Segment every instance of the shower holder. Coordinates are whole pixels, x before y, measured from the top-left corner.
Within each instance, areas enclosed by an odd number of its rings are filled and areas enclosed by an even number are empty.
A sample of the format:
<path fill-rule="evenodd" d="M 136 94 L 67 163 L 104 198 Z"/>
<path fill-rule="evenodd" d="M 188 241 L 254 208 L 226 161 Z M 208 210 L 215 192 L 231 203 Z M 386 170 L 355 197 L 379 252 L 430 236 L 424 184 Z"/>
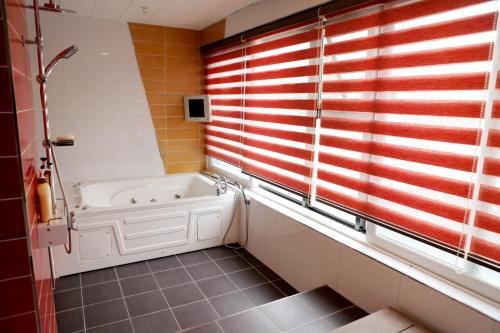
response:
<path fill-rule="evenodd" d="M 49 223 L 38 223 L 37 228 L 39 243 L 39 247 L 49 247 L 59 245 L 63 245 L 68 243 L 68 226 L 66 222 L 63 218 L 54 218 L 49 221 Z"/>

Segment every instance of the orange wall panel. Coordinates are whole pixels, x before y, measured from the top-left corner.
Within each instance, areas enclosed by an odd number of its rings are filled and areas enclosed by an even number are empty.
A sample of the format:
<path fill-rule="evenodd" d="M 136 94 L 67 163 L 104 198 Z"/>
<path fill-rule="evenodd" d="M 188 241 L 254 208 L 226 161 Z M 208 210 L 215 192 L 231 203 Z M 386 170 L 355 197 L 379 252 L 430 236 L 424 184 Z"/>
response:
<path fill-rule="evenodd" d="M 141 75 L 147 97 L 161 155 L 167 173 L 173 173 L 199 171 L 205 168 L 205 158 L 203 150 L 203 129 L 201 124 L 184 121 L 183 96 L 188 95 L 200 94 L 203 88 L 202 59 L 199 51 L 200 43 L 200 32 L 194 30 L 129 23 L 130 30 Z"/>

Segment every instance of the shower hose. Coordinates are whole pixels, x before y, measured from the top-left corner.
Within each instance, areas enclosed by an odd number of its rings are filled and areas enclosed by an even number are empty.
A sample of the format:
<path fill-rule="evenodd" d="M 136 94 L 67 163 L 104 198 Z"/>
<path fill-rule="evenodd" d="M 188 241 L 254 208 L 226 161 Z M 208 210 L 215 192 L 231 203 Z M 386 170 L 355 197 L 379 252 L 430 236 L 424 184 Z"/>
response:
<path fill-rule="evenodd" d="M 225 247 L 232 249 L 243 249 L 247 245 L 248 241 L 249 219 L 249 208 L 250 200 L 246 197 L 245 189 L 243 185 L 237 184 L 236 186 L 230 185 L 229 189 L 235 193 L 235 204 L 233 210 L 232 216 L 229 227 L 228 227 L 223 238 L 223 243 Z M 239 202 L 240 196 L 240 191 L 243 196 L 245 207 L 245 240 L 242 245 L 237 245 L 231 244 L 227 242 L 227 237 L 235 221 L 236 217 L 240 215 L 240 210 L 241 210 Z"/>

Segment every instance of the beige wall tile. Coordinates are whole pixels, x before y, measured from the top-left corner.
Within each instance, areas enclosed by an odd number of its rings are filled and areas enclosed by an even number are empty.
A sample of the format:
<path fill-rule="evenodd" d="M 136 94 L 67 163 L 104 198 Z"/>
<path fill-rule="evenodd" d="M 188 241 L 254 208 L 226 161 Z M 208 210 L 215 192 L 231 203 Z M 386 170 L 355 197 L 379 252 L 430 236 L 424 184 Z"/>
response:
<path fill-rule="evenodd" d="M 166 80 L 166 71 L 161 67 L 157 68 L 153 67 L 144 67 L 140 68 L 141 78 L 146 81 L 149 80 Z"/>
<path fill-rule="evenodd" d="M 203 78 L 201 56 L 199 50 L 200 32 L 186 29 L 170 28 L 137 24 L 129 24 L 139 67 L 148 101 L 153 122 L 156 132 L 159 150 L 164 162 L 167 173 L 186 172 L 198 171 L 205 168 L 203 126 L 198 123 L 184 121 L 184 112 L 183 99 L 184 95 L 200 94 L 202 90 Z"/>
<path fill-rule="evenodd" d="M 166 66 L 166 59 L 164 55 L 158 55 L 136 54 L 136 58 L 140 68 L 158 67 L 162 68 Z"/>
<path fill-rule="evenodd" d="M 186 150 L 184 151 L 178 151 L 174 152 L 168 151 L 166 157 L 166 162 L 169 163 L 192 162 L 196 162 L 200 160 L 199 159 L 200 155 L 198 150 Z"/>
<path fill-rule="evenodd" d="M 151 42 L 133 41 L 135 52 L 136 54 L 140 54 L 153 55 L 161 56 L 165 54 L 165 48 L 164 44 Z"/>
<path fill-rule="evenodd" d="M 191 122 L 185 121 L 185 120 L 184 116 L 180 117 L 168 117 L 168 123 L 166 127 L 176 129 L 174 128 L 183 129 L 199 129 L 200 125 L 200 123 L 195 122 Z"/>
<path fill-rule="evenodd" d="M 195 59 L 199 59 L 200 55 L 199 46 L 179 45 L 170 44 L 166 44 L 166 47 L 167 57 L 191 58 Z"/>
<path fill-rule="evenodd" d="M 165 170 L 169 173 L 179 173 L 192 172 L 196 172 L 204 169 L 204 163 L 202 162 L 189 162 L 185 163 L 165 163 Z"/>
<path fill-rule="evenodd" d="M 182 45 L 189 45 L 199 47 L 200 39 L 200 32 L 196 31 L 197 30 L 184 29 L 165 27 L 164 32 L 164 40 L 167 44 Z"/>
<path fill-rule="evenodd" d="M 199 131 L 196 129 L 169 129 L 167 135 L 167 140 L 192 139 L 199 139 Z"/>
<path fill-rule="evenodd" d="M 166 151 L 170 152 L 177 151 L 190 150 L 194 150 L 198 149 L 200 145 L 200 140 L 196 140 L 192 139 L 194 140 L 172 140 L 166 141 Z"/>
<path fill-rule="evenodd" d="M 159 43 L 159 44 L 163 42 L 163 35 L 164 33 L 162 29 L 156 30 L 146 29 L 136 28 L 132 28 L 130 29 L 132 38 L 134 41 L 143 41 L 150 42 Z"/>

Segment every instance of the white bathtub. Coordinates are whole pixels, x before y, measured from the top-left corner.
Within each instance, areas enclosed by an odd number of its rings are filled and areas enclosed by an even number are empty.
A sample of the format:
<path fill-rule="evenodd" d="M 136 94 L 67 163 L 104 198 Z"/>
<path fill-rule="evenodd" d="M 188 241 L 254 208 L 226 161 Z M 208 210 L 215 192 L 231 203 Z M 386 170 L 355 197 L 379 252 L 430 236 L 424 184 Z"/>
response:
<path fill-rule="evenodd" d="M 235 194 L 231 191 L 217 197 L 214 181 L 200 174 L 190 173 L 150 178 L 119 180 L 79 184 L 72 186 L 71 207 L 75 212 L 76 230 L 72 232 L 72 253 L 68 255 L 61 246 L 53 248 L 55 275 L 60 276 L 122 264 L 201 249 L 222 244 L 222 238 L 230 224 L 235 202 Z M 236 240 L 237 230 L 231 230 L 230 239 Z"/>

